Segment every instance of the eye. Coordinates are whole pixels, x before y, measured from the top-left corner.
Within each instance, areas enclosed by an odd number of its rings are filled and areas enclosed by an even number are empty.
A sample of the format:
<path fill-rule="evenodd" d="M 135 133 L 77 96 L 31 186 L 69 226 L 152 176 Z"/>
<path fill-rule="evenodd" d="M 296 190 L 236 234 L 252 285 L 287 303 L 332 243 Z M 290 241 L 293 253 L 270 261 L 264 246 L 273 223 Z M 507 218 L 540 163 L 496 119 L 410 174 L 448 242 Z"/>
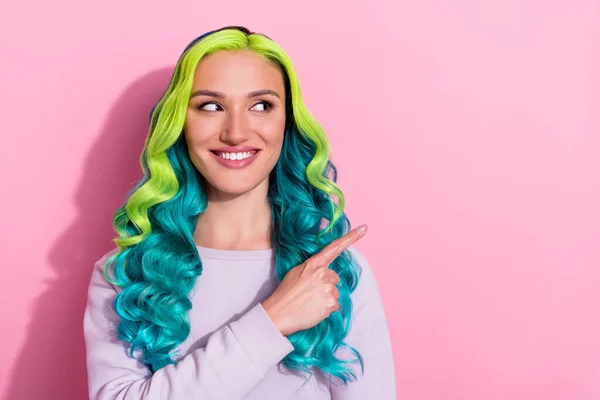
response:
<path fill-rule="evenodd" d="M 263 105 L 263 109 L 259 109 L 258 111 L 266 111 L 270 110 L 273 106 L 272 103 L 271 103 L 267 101 L 260 101 L 260 102 L 256 104 L 253 108 L 259 105 Z"/>
<path fill-rule="evenodd" d="M 215 112 L 222 108 L 218 103 L 212 102 L 201 103 L 197 108 L 198 110 L 202 111 Z M 267 101 L 261 101 L 257 103 L 251 108 L 254 109 L 258 106 L 262 106 L 263 107 L 255 110 L 263 112 L 267 111 L 273 108 L 273 104 Z"/>
<path fill-rule="evenodd" d="M 197 108 L 198 110 L 214 112 L 219 110 L 215 109 L 221 106 L 214 102 L 209 102 L 201 104 Z M 210 106 L 210 108 L 207 107 Z"/>

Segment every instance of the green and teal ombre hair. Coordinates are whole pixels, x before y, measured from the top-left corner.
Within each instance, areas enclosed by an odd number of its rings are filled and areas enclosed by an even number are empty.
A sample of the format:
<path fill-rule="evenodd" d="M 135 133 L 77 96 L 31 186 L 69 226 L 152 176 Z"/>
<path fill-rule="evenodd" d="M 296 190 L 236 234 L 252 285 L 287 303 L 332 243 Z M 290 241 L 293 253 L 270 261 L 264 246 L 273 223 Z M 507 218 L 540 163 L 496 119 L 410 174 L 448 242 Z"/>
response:
<path fill-rule="evenodd" d="M 180 56 L 167 89 L 151 112 L 149 131 L 140 159 L 144 175 L 114 215 L 114 227 L 119 237 L 114 240 L 119 249 L 105 264 L 105 275 L 108 280 L 122 289 L 115 298 L 113 306 L 120 317 L 118 328 L 119 339 L 131 343 L 130 356 L 139 350 L 142 362 L 153 372 L 174 362 L 175 350 L 191 333 L 188 312 L 192 306 L 189 295 L 202 271 L 202 262 L 192 236 L 198 216 L 207 208 L 207 197 L 202 177 L 189 158 L 183 129 L 196 66 L 204 56 L 220 51 L 250 50 L 277 66 L 283 75 L 286 89 L 286 125 L 281 155 L 270 175 L 268 195 L 272 211 L 273 227 L 271 235 L 276 260 L 276 274 L 280 280 L 294 267 L 320 251 L 329 243 L 350 231 L 351 225 L 344 212 L 344 196 L 336 184 L 337 172 L 329 157 L 329 145 L 324 131 L 303 103 L 298 79 L 290 59 L 281 47 L 265 35 L 253 33 L 242 27 L 226 27 L 203 35 L 191 42 Z M 360 276 L 359 267 L 347 249 L 329 265 L 339 275 L 340 309 L 312 328 L 297 332 L 287 337 L 295 348 L 282 362 L 287 368 L 313 375 L 314 367 L 330 378 L 337 377 L 345 384 L 358 378 L 346 364 L 358 361 L 364 374 L 364 362 L 359 352 L 344 342 L 351 326 L 352 306 L 350 295 L 355 289 Z M 344 346 L 357 358 L 349 360 L 336 357 L 334 353 Z M 114 262 L 114 279 L 109 277 L 109 265 Z"/>

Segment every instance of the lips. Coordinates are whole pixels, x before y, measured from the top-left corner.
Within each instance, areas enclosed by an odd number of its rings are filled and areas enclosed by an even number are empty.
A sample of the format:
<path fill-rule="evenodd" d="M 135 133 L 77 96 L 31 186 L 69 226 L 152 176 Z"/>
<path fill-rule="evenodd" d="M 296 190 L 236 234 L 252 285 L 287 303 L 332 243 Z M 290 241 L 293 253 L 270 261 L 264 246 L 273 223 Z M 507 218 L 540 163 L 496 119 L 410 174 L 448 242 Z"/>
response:
<path fill-rule="evenodd" d="M 223 158 L 218 154 L 221 152 L 229 153 L 229 151 L 222 151 L 218 150 L 211 150 L 211 152 L 218 162 L 223 166 L 227 168 L 234 169 L 239 169 L 244 168 L 250 165 L 257 157 L 261 150 L 254 149 L 257 150 L 250 157 L 239 160 L 227 159 Z M 246 150 L 247 153 L 253 150 Z M 236 151 L 239 152 L 245 152 L 243 151 Z"/>
<path fill-rule="evenodd" d="M 233 153 L 246 152 L 255 151 L 253 150 L 259 151 L 260 149 L 255 147 L 247 146 L 226 146 L 216 149 L 211 149 L 210 151 L 214 153 Z"/>

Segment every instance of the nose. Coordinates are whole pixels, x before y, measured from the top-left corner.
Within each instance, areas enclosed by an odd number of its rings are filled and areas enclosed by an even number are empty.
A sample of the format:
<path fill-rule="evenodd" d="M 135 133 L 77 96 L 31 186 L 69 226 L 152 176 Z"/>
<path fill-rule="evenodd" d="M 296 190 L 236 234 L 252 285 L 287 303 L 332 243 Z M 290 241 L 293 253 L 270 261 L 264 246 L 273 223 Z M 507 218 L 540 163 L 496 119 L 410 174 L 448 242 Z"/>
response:
<path fill-rule="evenodd" d="M 245 142 L 250 138 L 251 134 L 247 121 L 246 116 L 242 110 L 230 110 L 226 116 L 224 127 L 220 135 L 220 139 L 224 142 L 232 145 L 236 145 Z"/>

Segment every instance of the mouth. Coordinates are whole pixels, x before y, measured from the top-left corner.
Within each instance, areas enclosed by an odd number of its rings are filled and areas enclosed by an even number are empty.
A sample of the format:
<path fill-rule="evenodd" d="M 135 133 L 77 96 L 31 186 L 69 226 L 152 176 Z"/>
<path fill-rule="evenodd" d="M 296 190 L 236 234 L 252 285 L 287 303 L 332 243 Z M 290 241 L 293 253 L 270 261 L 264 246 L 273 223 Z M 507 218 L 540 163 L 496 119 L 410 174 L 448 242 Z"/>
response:
<path fill-rule="evenodd" d="M 210 150 L 210 151 L 216 159 L 222 166 L 233 169 L 239 169 L 244 168 L 250 165 L 258 156 L 261 150 L 257 149 L 241 152 L 227 152 L 215 150 Z"/>

